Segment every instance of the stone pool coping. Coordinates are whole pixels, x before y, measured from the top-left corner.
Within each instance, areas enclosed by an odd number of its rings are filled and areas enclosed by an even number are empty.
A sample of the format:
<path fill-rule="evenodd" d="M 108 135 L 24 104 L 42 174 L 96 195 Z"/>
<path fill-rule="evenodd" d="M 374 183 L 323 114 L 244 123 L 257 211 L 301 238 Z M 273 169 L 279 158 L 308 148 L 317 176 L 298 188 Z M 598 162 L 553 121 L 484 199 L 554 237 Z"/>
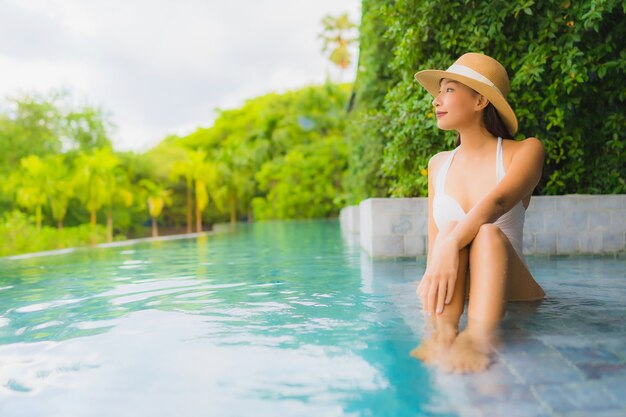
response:
<path fill-rule="evenodd" d="M 626 253 L 626 194 L 606 195 L 592 195 L 574 194 L 561 196 L 533 196 L 527 210 L 524 231 L 523 252 L 529 255 L 563 255 L 596 254 L 606 255 Z M 427 255 L 428 197 L 415 198 L 372 198 L 364 200 L 357 206 L 349 206 L 342 209 L 339 216 L 342 229 L 346 234 L 359 235 L 360 246 L 371 256 L 379 258 L 394 257 L 411 257 Z"/>

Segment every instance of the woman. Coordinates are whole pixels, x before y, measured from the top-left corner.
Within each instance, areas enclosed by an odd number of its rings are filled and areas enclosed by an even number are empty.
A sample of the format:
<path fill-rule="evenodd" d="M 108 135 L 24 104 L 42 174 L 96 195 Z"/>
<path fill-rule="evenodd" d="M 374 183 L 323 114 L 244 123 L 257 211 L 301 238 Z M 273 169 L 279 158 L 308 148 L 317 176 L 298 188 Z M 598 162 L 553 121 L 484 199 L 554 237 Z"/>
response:
<path fill-rule="evenodd" d="M 533 190 L 540 179 L 545 152 L 540 141 L 533 137 L 518 141 L 511 140 L 518 127 L 515 114 L 506 99 L 509 89 L 509 80 L 505 69 L 497 60 L 482 54 L 466 53 L 445 71 L 427 70 L 416 73 L 415 79 L 435 97 L 433 101 L 439 129 L 458 131 L 457 148 L 434 156 L 429 162 L 429 207 L 427 268 L 417 289 L 433 333 L 411 354 L 427 363 L 435 363 L 450 371 L 473 372 L 485 369 L 489 364 L 497 326 L 503 316 L 506 301 L 540 300 L 546 294 L 528 270 L 522 251 L 522 232 L 525 213 Z M 468 300 L 468 325 L 458 336 L 459 317 L 463 312 L 466 296 Z"/>

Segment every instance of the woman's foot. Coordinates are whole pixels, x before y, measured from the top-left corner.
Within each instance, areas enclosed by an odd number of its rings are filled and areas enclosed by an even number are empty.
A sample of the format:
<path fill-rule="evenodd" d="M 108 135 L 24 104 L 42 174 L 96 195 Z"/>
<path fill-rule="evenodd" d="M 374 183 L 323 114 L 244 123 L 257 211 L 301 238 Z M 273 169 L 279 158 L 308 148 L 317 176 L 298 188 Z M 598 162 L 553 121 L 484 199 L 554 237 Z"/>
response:
<path fill-rule="evenodd" d="M 461 373 L 474 373 L 483 371 L 490 365 L 492 357 L 492 347 L 491 338 L 483 335 L 478 336 L 465 330 L 456 337 L 446 356 L 442 359 L 441 364 L 443 369 L 450 372 Z"/>
<path fill-rule="evenodd" d="M 412 350 L 410 354 L 417 359 L 420 360 L 426 364 L 432 364 L 437 363 L 440 358 L 443 357 L 453 343 L 459 328 L 451 323 L 441 323 L 437 323 L 436 328 L 429 337 L 426 338 L 419 346 Z"/>

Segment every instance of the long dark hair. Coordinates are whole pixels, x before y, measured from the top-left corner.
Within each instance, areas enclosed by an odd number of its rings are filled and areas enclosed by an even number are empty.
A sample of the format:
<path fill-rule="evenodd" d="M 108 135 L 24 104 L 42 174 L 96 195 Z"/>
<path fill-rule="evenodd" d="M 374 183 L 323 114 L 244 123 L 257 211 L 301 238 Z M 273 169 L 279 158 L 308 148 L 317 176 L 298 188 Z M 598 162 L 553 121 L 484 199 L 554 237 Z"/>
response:
<path fill-rule="evenodd" d="M 483 112 L 482 121 L 488 132 L 497 137 L 501 137 L 504 139 L 513 139 L 513 135 L 511 134 L 498 113 L 494 105 L 490 102 L 484 110 Z M 461 143 L 461 139 L 460 134 L 457 134 L 456 146 L 459 146 Z"/>

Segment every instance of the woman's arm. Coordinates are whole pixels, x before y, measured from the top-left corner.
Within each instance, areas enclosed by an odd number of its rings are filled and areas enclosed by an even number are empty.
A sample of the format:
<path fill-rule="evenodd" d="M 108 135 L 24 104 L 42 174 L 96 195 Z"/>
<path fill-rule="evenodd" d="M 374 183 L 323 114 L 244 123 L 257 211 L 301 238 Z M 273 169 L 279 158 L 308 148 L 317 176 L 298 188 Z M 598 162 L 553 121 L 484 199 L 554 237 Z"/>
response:
<path fill-rule="evenodd" d="M 483 198 L 471 209 L 469 213 L 448 232 L 439 236 L 434 242 L 433 252 L 429 256 L 426 272 L 418 291 L 421 297 L 425 309 L 429 314 L 442 313 L 445 305 L 451 303 L 457 276 L 459 251 L 469 244 L 474 238 L 483 224 L 494 222 L 521 200 L 532 192 L 540 179 L 544 157 L 544 150 L 541 143 L 533 137 L 521 142 L 515 153 L 504 178 Z"/>
<path fill-rule="evenodd" d="M 423 309 L 427 311 L 428 309 L 428 299 L 427 295 L 431 285 L 431 279 L 428 273 L 428 268 L 431 263 L 432 254 L 434 250 L 439 232 L 434 220 L 433 211 L 433 202 L 435 194 L 435 179 L 442 162 L 444 153 L 439 153 L 429 159 L 428 168 L 428 239 L 427 262 L 426 270 L 416 290 L 417 295 L 422 299 Z"/>
<path fill-rule="evenodd" d="M 493 189 L 472 208 L 464 219 L 458 223 L 454 230 L 446 237 L 456 242 L 459 251 L 468 245 L 474 238 L 483 224 L 495 222 L 500 217 L 525 197 L 532 193 L 540 179 L 544 160 L 544 147 L 537 138 L 529 138 L 520 143 L 519 148 L 515 153 L 504 177 Z"/>
<path fill-rule="evenodd" d="M 435 224 L 433 214 L 433 204 L 435 189 L 435 173 L 438 169 L 440 164 L 439 157 L 442 154 L 438 154 L 430 158 L 428 165 L 428 241 L 427 260 L 427 264 L 429 263 L 434 243 L 438 234 L 438 230 Z"/>

